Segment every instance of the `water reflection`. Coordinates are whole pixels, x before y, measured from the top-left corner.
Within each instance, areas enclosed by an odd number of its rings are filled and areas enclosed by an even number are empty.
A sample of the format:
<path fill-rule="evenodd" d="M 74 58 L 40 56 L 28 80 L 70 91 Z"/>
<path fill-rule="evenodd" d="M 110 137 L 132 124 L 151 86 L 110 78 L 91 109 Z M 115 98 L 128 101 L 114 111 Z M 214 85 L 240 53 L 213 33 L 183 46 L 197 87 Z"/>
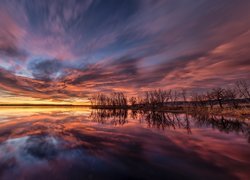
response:
<path fill-rule="evenodd" d="M 185 117 L 179 116 L 181 115 L 171 113 L 159 112 L 150 111 L 145 113 L 145 118 L 148 124 L 148 127 L 156 127 L 163 130 L 167 128 L 170 129 L 170 128 L 174 129 L 178 128 L 182 128 L 187 130 L 187 133 L 191 133 L 190 121 L 188 116 L 189 115 L 185 114 Z"/>
<path fill-rule="evenodd" d="M 248 170 L 250 157 L 249 144 L 246 140 L 249 136 L 249 125 L 247 121 L 207 115 L 199 115 L 193 116 L 185 114 L 176 114 L 161 112 L 143 111 L 109 110 L 54 109 L 34 110 L 9 110 L 5 112 L 0 110 L 0 179 L 170 179 L 174 178 L 197 179 L 209 179 L 213 178 L 232 179 L 247 179 L 250 175 Z"/>
<path fill-rule="evenodd" d="M 142 123 L 147 122 L 147 127 L 152 128 L 157 128 L 162 130 L 171 129 L 185 129 L 188 134 L 192 134 L 192 127 L 210 127 L 214 129 L 217 129 L 222 132 L 228 133 L 232 133 L 243 134 L 247 139 L 250 144 L 250 128 L 249 123 L 243 120 L 239 120 L 236 118 L 226 118 L 223 116 L 217 116 L 204 113 L 200 114 L 191 115 L 185 114 L 180 114 L 165 112 L 133 110 L 129 112 L 129 118 L 136 120 Z M 120 109 L 97 109 L 92 111 L 89 118 L 94 121 L 101 123 L 109 123 L 115 125 L 123 125 L 128 122 L 127 117 L 128 119 L 128 110 Z M 191 120 L 194 123 L 191 126 Z"/>
<path fill-rule="evenodd" d="M 94 109 L 96 110 L 92 110 L 92 111 L 89 118 L 93 120 L 94 121 L 101 123 L 106 123 L 108 122 L 114 125 L 122 125 L 128 122 L 127 119 L 128 114 L 128 110 L 124 109 Z"/>
<path fill-rule="evenodd" d="M 214 129 L 217 129 L 222 132 L 228 133 L 232 133 L 233 132 L 238 134 L 242 134 L 248 139 L 248 143 L 250 143 L 250 128 L 249 123 L 246 122 L 246 121 L 235 119 L 237 118 L 226 118 L 223 116 L 217 116 L 206 114 L 198 114 L 200 115 L 195 115 L 194 118 L 196 121 L 196 125 L 199 127 L 204 127 L 202 126 L 211 127 Z"/>

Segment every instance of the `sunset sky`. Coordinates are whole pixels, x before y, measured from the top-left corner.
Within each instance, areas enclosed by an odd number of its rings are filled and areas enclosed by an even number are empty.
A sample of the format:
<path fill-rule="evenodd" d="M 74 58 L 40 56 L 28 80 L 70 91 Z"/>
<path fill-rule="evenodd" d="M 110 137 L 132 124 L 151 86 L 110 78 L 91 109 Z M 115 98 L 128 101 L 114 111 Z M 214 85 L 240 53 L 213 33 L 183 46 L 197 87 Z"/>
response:
<path fill-rule="evenodd" d="M 196 91 L 201 91 L 208 88 L 229 85 L 240 79 L 249 79 L 250 75 L 250 1 L 244 0 L 202 0 L 198 1 L 182 0 L 70 0 L 0 0 L 0 103 L 70 103 L 83 104 L 88 103 L 87 99 L 92 93 L 103 92 L 122 91 L 129 95 L 135 95 L 147 90 L 158 88 L 167 89 L 185 88 Z"/>

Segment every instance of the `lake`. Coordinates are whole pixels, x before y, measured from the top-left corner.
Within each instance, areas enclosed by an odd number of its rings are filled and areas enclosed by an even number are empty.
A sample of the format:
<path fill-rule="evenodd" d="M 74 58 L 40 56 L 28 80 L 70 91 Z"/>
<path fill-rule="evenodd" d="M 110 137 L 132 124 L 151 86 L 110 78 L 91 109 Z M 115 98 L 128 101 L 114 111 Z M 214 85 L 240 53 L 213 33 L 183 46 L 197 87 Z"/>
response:
<path fill-rule="evenodd" d="M 213 179 L 250 179 L 250 121 L 227 117 L 212 116 L 203 114 L 194 116 L 186 114 L 179 114 L 156 112 L 147 112 L 120 110 L 92 110 L 88 108 L 40 107 L 0 107 L 0 180 L 27 179 L 54 179 L 105 179 L 109 180 L 116 179 Z"/>

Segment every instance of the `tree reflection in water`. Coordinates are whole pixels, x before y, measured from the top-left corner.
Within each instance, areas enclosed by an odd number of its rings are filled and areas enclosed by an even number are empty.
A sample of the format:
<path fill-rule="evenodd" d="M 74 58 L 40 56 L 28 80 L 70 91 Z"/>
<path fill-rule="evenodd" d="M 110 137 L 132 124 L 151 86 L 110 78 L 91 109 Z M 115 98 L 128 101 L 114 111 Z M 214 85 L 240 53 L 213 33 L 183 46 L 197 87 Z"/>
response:
<path fill-rule="evenodd" d="M 128 115 L 128 111 L 124 109 L 96 109 L 92 111 L 89 118 L 94 121 L 97 122 L 101 123 L 103 124 L 108 122 L 114 125 L 122 125 L 128 122 L 127 119 Z"/>
<path fill-rule="evenodd" d="M 213 129 L 217 129 L 222 132 L 229 133 L 234 132 L 239 134 L 241 133 L 248 139 L 248 143 L 250 143 L 250 128 L 249 123 L 245 122 L 247 121 L 240 120 L 233 118 L 226 118 L 223 116 L 217 116 L 206 114 L 197 114 L 199 115 L 194 115 L 194 119 L 196 120 L 196 125 L 199 127 L 204 127 L 204 126 L 208 127 L 212 127 Z"/>
<path fill-rule="evenodd" d="M 187 114 L 184 115 L 185 117 L 184 116 L 183 118 L 183 114 L 178 114 L 162 112 L 148 111 L 149 112 L 145 112 L 145 119 L 148 125 L 148 127 L 155 127 L 163 130 L 167 128 L 171 129 L 175 129 L 179 128 L 186 129 L 188 134 L 192 133 L 191 132 L 190 121 Z"/>
<path fill-rule="evenodd" d="M 243 134 L 247 139 L 250 144 L 250 130 L 249 125 L 246 121 L 240 120 L 233 118 L 226 118 L 222 116 L 214 116 L 206 113 L 202 114 L 202 113 L 197 115 L 181 114 L 166 112 L 149 111 L 133 110 L 129 111 L 124 109 L 94 109 L 90 115 L 90 119 L 96 122 L 103 123 L 108 123 L 115 125 L 123 125 L 128 122 L 128 118 L 136 120 L 140 120 L 138 121 L 142 123 L 144 120 L 149 128 L 155 128 L 163 130 L 170 129 L 186 129 L 187 133 L 190 134 L 192 133 L 192 127 L 210 127 L 226 133 L 230 133 L 235 132 L 233 133 Z"/>

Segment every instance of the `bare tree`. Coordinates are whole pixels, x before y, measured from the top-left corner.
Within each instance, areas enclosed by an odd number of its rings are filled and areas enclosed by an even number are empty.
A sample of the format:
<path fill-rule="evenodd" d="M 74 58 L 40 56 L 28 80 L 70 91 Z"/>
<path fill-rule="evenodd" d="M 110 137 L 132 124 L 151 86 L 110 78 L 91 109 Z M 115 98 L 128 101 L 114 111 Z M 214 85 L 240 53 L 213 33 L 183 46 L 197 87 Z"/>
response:
<path fill-rule="evenodd" d="M 201 108 L 199 107 L 204 108 L 205 108 L 207 103 L 207 99 L 205 94 L 201 94 L 195 93 L 192 95 L 193 106 L 196 108 Z"/>
<path fill-rule="evenodd" d="M 125 95 L 123 94 L 125 93 L 119 92 L 115 92 L 113 93 L 109 96 L 105 95 L 101 93 L 96 94 L 89 98 L 90 101 L 92 105 L 101 106 L 126 106 L 127 104 L 127 99 Z"/>
<path fill-rule="evenodd" d="M 220 108 L 223 109 L 223 105 L 224 95 L 225 90 L 222 88 L 216 88 L 212 89 L 212 92 L 211 92 L 215 98 L 215 99 L 219 104 Z"/>
<path fill-rule="evenodd" d="M 150 91 L 146 91 L 144 95 L 144 100 L 143 100 L 145 105 L 148 105 L 154 107 L 158 106 L 162 106 L 167 102 L 170 100 L 171 96 L 171 90 L 168 91 L 159 89 L 158 90 Z"/>
<path fill-rule="evenodd" d="M 211 109 L 213 109 L 215 98 L 214 93 L 209 91 L 207 92 L 206 93 L 206 98 L 209 105 Z"/>
<path fill-rule="evenodd" d="M 242 80 L 241 81 L 237 81 L 235 85 L 236 85 L 236 89 L 237 89 L 239 94 L 241 98 L 244 98 L 249 100 L 250 98 L 250 83 L 246 81 Z"/>
<path fill-rule="evenodd" d="M 226 89 L 225 90 L 224 95 L 224 99 L 229 101 L 227 102 L 232 105 L 233 108 L 238 108 L 239 104 L 237 100 L 237 91 L 236 89 L 228 88 Z"/>
<path fill-rule="evenodd" d="M 184 102 L 187 102 L 187 90 L 183 88 L 181 90 L 181 95 L 183 99 Z"/>
<path fill-rule="evenodd" d="M 130 97 L 129 101 L 130 105 L 134 106 L 137 102 L 137 98 L 135 97 Z"/>
<path fill-rule="evenodd" d="M 179 100 L 180 93 L 178 91 L 174 90 L 175 91 L 171 91 L 169 95 L 172 106 L 176 106 L 177 102 L 178 98 Z"/>

